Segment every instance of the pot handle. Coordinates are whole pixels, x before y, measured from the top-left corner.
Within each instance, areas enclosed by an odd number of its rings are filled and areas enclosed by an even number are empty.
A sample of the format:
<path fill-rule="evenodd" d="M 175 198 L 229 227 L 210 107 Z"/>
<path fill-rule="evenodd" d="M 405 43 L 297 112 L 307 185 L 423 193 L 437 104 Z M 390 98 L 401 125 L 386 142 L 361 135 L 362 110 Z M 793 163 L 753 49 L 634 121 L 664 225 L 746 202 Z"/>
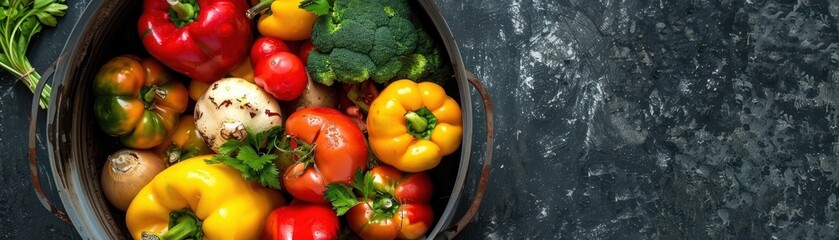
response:
<path fill-rule="evenodd" d="M 488 183 L 494 146 L 494 131 L 493 108 L 489 92 L 481 81 L 472 73 L 467 70 L 467 78 L 469 82 L 478 92 L 482 99 L 485 110 L 486 118 L 486 147 L 485 156 L 483 160 L 483 166 L 477 188 L 471 202 L 470 206 L 467 211 L 456 224 L 446 229 L 444 233 L 438 236 L 438 238 L 448 239 L 452 239 L 459 234 L 472 219 L 476 215 L 486 191 L 486 187 Z"/>
<path fill-rule="evenodd" d="M 38 118 L 40 95 L 46 84 L 52 76 L 55 70 L 56 65 L 60 62 L 64 55 L 63 53 L 50 67 L 45 70 L 33 94 L 29 123 L 29 166 L 32 184 L 36 194 L 39 200 L 44 207 L 57 218 L 67 223 L 72 225 L 71 220 L 65 212 L 57 208 L 46 196 L 41 184 L 38 167 L 36 142 L 37 136 L 36 127 Z"/>

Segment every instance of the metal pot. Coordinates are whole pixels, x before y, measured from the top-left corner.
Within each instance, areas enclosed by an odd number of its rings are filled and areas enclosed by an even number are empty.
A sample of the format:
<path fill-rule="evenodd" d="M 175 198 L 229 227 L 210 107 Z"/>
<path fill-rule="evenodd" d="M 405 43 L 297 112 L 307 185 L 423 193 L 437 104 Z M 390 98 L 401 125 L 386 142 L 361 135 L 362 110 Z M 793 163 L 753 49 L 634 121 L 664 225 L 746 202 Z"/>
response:
<path fill-rule="evenodd" d="M 100 131 L 93 118 L 90 81 L 100 66 L 109 59 L 119 54 L 128 53 L 146 56 L 135 30 L 142 1 L 119 0 L 99 1 L 94 0 L 88 6 L 70 34 L 62 54 L 53 66 L 44 72 L 44 76 L 36 91 L 40 92 L 44 84 L 51 78 L 53 90 L 47 114 L 47 133 L 49 158 L 55 185 L 65 209 L 60 211 L 44 195 L 38 175 L 35 142 L 35 124 L 38 112 L 38 94 L 34 94 L 30 131 L 30 167 L 34 189 L 43 205 L 57 217 L 74 225 L 81 237 L 95 239 L 123 239 L 129 236 L 124 220 L 124 213 L 109 205 L 102 192 L 99 179 L 104 162 L 108 155 L 120 147 L 112 138 Z M 435 27 L 437 32 L 429 31 L 445 46 L 447 55 L 455 74 L 455 81 L 450 81 L 445 87 L 447 92 L 461 104 L 464 124 L 462 144 L 459 151 L 450 155 L 430 174 L 435 184 L 432 206 L 435 211 L 436 224 L 428 234 L 428 238 L 452 238 L 468 223 L 478 210 L 488 178 L 493 148 L 493 136 L 492 107 L 488 93 L 479 80 L 465 69 L 457 46 L 447 25 L 435 3 L 431 0 L 410 1 L 415 13 L 424 23 L 426 28 Z M 456 224 L 450 226 L 463 193 L 463 188 L 469 168 L 472 139 L 472 113 L 469 87 L 467 83 L 471 83 L 481 95 L 486 110 L 487 138 L 486 154 L 479 184 L 468 211 Z"/>

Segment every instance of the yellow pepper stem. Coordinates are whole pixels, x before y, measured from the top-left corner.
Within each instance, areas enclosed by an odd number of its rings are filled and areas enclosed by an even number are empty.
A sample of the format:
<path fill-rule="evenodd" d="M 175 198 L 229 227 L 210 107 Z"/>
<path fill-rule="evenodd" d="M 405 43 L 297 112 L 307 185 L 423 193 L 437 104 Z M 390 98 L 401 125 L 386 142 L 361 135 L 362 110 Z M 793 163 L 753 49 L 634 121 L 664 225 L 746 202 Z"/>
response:
<path fill-rule="evenodd" d="M 271 4 L 275 1 L 273 0 L 262 0 L 256 5 L 246 11 L 246 15 L 248 19 L 252 19 L 261 12 L 271 6 Z"/>
<path fill-rule="evenodd" d="M 427 107 L 423 106 L 423 107 L 416 111 L 411 111 L 407 112 L 404 116 L 407 122 L 408 132 L 416 138 L 419 139 L 430 139 L 431 134 L 436 126 L 438 119 L 433 114 Z"/>
<path fill-rule="evenodd" d="M 192 239 L 201 239 L 203 234 L 201 221 L 188 209 L 175 211 L 170 214 L 170 219 L 169 230 L 162 234 L 158 234 L 150 232 L 145 232 L 141 235 L 143 240 L 169 240 Z"/>
<path fill-rule="evenodd" d="M 421 132 L 425 130 L 427 128 L 428 122 L 426 119 L 420 116 L 415 112 L 412 111 L 405 114 L 405 116 L 406 120 L 410 122 L 412 130 L 416 132 Z"/>

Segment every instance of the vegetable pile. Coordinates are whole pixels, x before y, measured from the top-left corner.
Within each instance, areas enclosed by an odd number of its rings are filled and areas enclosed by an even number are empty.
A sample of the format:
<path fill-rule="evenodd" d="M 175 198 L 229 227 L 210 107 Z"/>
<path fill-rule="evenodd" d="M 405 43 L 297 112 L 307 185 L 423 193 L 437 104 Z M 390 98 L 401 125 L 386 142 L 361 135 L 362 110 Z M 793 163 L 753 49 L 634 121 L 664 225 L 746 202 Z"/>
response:
<path fill-rule="evenodd" d="M 460 147 L 462 127 L 459 105 L 440 85 L 452 77 L 449 64 L 444 63 L 437 44 L 411 12 L 407 0 L 264 0 L 258 3 L 241 0 L 145 0 L 137 31 L 149 56 L 117 55 L 100 67 L 93 81 L 94 115 L 102 131 L 118 140 L 124 148 L 110 156 L 103 167 L 101 182 L 104 195 L 115 208 L 126 212 L 126 225 L 134 239 L 336 239 L 354 236 L 363 239 L 416 239 L 424 237 L 435 221 L 430 201 L 434 185 L 427 172 Z"/>

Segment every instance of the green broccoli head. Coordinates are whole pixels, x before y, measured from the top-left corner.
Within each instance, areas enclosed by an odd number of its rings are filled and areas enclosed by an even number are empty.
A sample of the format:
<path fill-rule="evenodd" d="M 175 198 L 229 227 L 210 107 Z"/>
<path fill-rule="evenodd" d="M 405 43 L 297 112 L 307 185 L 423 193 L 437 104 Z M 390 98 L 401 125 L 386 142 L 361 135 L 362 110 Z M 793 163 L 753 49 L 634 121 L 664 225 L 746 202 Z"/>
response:
<path fill-rule="evenodd" d="M 342 48 L 334 48 L 328 55 L 315 51 L 311 52 L 307 61 L 307 71 L 312 79 L 330 87 L 336 80 L 345 83 L 359 83 L 371 78 L 373 76 L 376 66 L 370 58 L 363 54 Z"/>
<path fill-rule="evenodd" d="M 325 85 L 329 86 L 333 84 L 336 78 L 335 72 L 332 68 L 330 63 L 330 59 L 329 55 L 323 54 L 318 51 L 310 51 L 306 65 L 306 68 L 309 75 L 312 79 Z"/>
<path fill-rule="evenodd" d="M 397 17 L 393 17 L 388 21 L 387 28 L 390 29 L 391 35 L 395 43 L 396 55 L 407 55 L 413 53 L 416 48 L 417 44 L 418 33 L 417 29 L 409 19 Z"/>
<path fill-rule="evenodd" d="M 329 18 L 324 17 L 320 17 L 315 20 L 315 22 L 313 26 L 311 40 L 313 44 L 318 51 L 322 53 L 329 53 L 335 46 L 333 36 L 338 27 L 338 25 L 332 22 Z"/>
<path fill-rule="evenodd" d="M 383 64 L 377 65 L 379 66 L 375 72 L 373 80 L 378 83 L 385 83 L 396 79 L 397 75 L 402 68 L 403 62 L 399 57 L 395 57 Z"/>
<path fill-rule="evenodd" d="M 312 42 L 318 53 L 315 58 L 310 57 L 306 65 L 313 79 L 329 86 L 336 80 L 348 83 L 357 83 L 369 79 L 382 83 L 404 78 L 421 81 L 430 76 L 445 76 L 451 74 L 434 74 L 438 71 L 447 71 L 434 44 L 434 39 L 416 24 L 407 0 L 335 0 L 329 11 L 319 16 L 313 27 Z"/>
<path fill-rule="evenodd" d="M 374 30 L 363 26 L 362 21 L 345 21 L 340 24 L 340 27 L 336 30 L 332 36 L 333 43 L 336 48 L 341 48 L 360 53 L 368 53 L 373 47 L 374 40 L 370 37 L 375 34 Z"/>

